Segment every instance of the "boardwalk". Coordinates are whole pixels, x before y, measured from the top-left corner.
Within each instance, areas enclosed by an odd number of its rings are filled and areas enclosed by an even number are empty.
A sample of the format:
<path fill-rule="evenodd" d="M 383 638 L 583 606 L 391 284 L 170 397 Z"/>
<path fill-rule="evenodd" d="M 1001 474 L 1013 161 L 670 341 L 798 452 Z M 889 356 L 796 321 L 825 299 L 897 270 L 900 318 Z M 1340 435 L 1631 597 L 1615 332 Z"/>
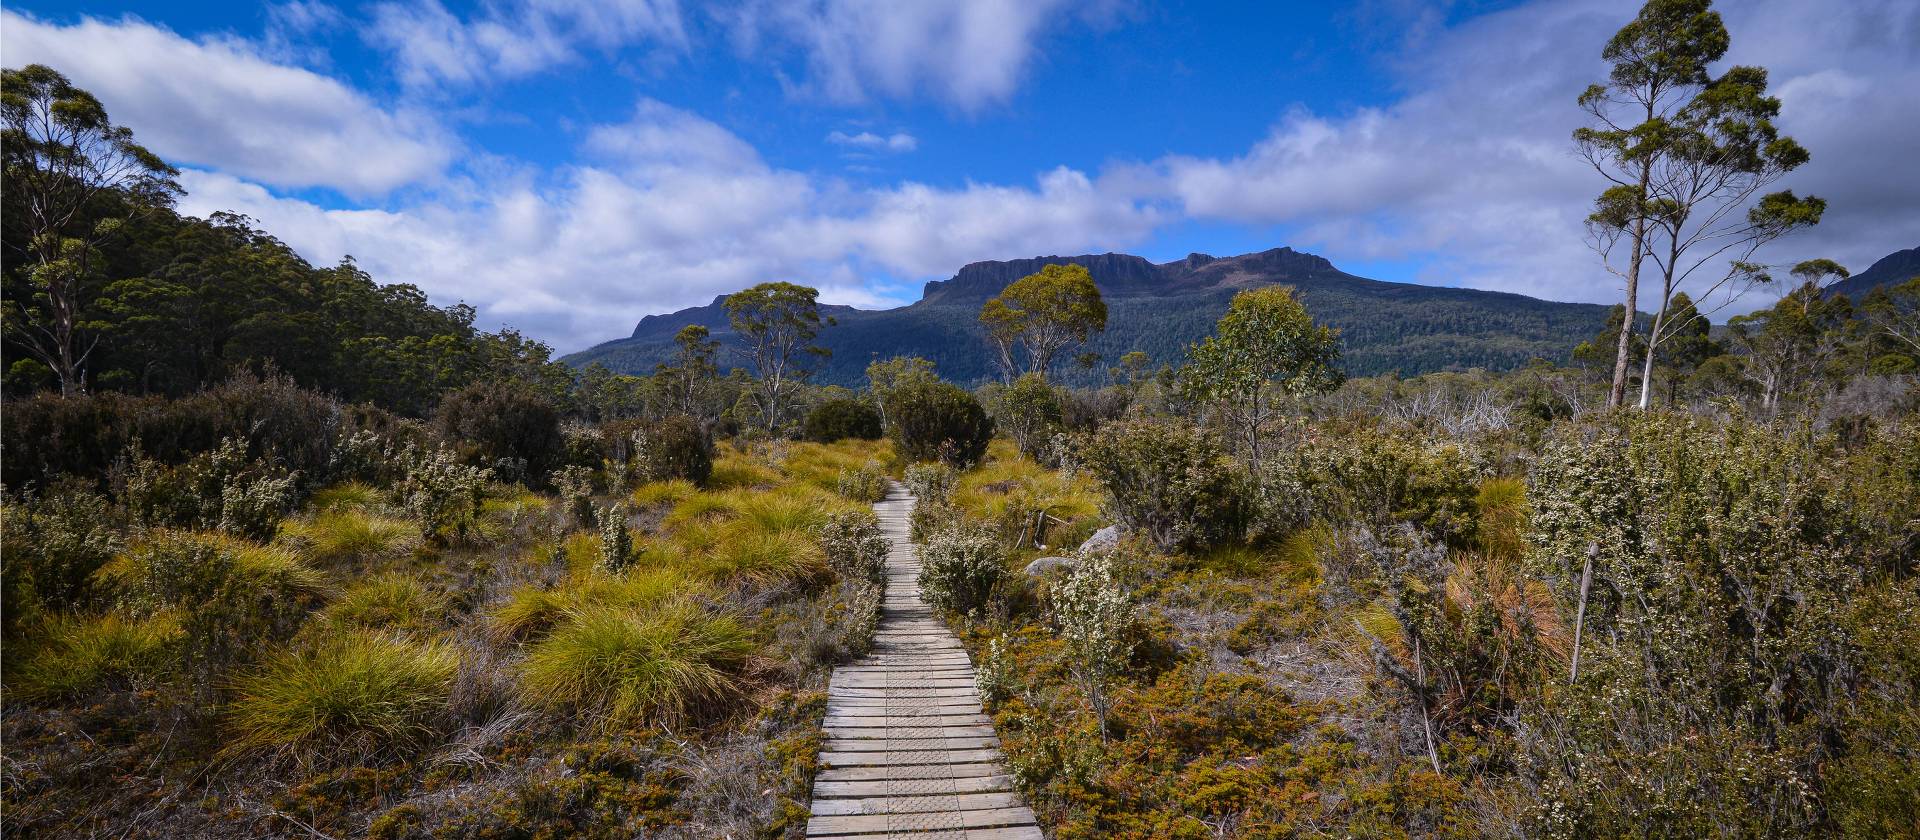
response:
<path fill-rule="evenodd" d="M 896 483 L 875 509 L 892 547 L 887 563 L 888 583 L 883 613 L 871 656 L 836 669 L 831 681 L 821 766 L 813 791 L 808 837 L 932 840 L 1040 840 L 1043 836 L 1000 762 L 999 740 L 976 695 L 973 666 L 960 644 L 921 599 L 917 580 L 919 562 L 908 536 L 908 519 L 915 499 Z"/>

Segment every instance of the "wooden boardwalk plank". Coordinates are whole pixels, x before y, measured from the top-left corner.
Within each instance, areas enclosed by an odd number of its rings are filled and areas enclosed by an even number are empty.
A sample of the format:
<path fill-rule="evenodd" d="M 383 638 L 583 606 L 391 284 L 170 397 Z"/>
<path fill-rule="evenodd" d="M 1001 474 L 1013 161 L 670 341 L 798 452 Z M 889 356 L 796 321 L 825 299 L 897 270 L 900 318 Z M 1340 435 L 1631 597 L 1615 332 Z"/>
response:
<path fill-rule="evenodd" d="M 830 679 L 823 745 L 806 836 L 842 840 L 919 837 L 928 840 L 1043 840 L 1043 835 L 1001 763 L 998 737 L 980 705 L 974 667 L 964 648 L 922 600 L 917 579 L 920 564 L 907 537 L 907 523 L 914 501 L 897 483 L 874 509 L 892 546 L 887 559 L 887 591 L 873 648 L 867 656 L 836 669 Z"/>

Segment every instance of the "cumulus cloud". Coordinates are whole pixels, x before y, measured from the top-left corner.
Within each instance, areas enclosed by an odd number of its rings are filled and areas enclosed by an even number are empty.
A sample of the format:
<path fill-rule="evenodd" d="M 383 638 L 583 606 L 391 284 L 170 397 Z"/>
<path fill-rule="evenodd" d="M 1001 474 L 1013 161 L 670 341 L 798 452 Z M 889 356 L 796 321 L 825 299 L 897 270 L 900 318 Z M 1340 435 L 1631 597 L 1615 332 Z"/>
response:
<path fill-rule="evenodd" d="M 392 53 L 400 80 L 413 87 L 472 84 L 494 78 L 523 76 L 577 59 L 582 44 L 607 52 L 632 44 L 650 42 L 680 49 L 688 40 L 678 0 L 529 0 L 485 5 L 480 13 L 467 19 L 455 14 L 438 0 L 399 0 L 376 4 L 362 36 L 371 44 Z"/>
<path fill-rule="evenodd" d="M 133 126 L 141 142 L 165 158 L 181 163 L 218 166 L 221 170 L 276 187 L 329 187 L 356 196 L 378 195 L 437 175 L 449 162 L 454 147 L 431 118 L 412 112 L 383 109 L 358 92 L 330 78 L 268 60 L 244 43 L 228 40 L 194 41 L 135 19 L 108 21 L 89 18 L 63 27 L 7 10 L 0 14 L 0 42 L 10 67 L 39 62 L 53 67 L 101 99 L 118 124 Z"/>
<path fill-rule="evenodd" d="M 884 136 L 867 131 L 851 134 L 837 130 L 829 133 L 826 139 L 830 143 L 855 149 L 871 151 L 906 152 L 915 150 L 918 145 L 917 139 L 910 134 L 896 133 Z"/>
<path fill-rule="evenodd" d="M 740 54 L 757 56 L 767 44 L 799 52 L 806 69 L 792 90 L 838 102 L 860 102 L 876 96 L 901 99 L 925 93 L 967 111 L 1005 101 L 1016 90 L 1037 55 L 1040 37 L 1048 30 L 1078 21 L 1098 24 L 1113 17 L 1117 6 L 1112 2 L 1076 3 L 1069 0 L 919 0 L 903 3 L 884 0 L 756 0 L 728 15 Z"/>
<path fill-rule="evenodd" d="M 947 277 L 962 264 L 985 257 L 1098 250 L 1135 244 L 1162 221 L 1158 213 L 1100 180 L 1066 167 L 1043 173 L 1029 186 L 969 184 L 952 190 L 911 183 L 872 190 L 768 166 L 751 146 L 707 119 L 656 101 L 641 100 L 630 119 L 590 130 L 584 141 L 593 164 L 564 168 L 545 183 L 510 179 L 457 199 L 451 195 L 395 210 L 334 210 L 280 195 L 231 174 L 194 170 L 184 173 L 183 211 L 200 215 L 224 209 L 252 216 L 309 259 L 327 264 L 349 254 L 382 281 L 416 283 L 442 302 L 464 300 L 478 307 L 485 325 L 511 324 L 568 351 L 622 335 L 643 315 L 702 303 L 753 283 L 781 279 L 814 284 L 828 302 L 875 306 L 905 303 L 876 294 L 868 278 L 878 272 L 913 281 Z"/>
<path fill-rule="evenodd" d="M 1304 245 L 1334 256 L 1421 260 L 1420 281 L 1515 291 L 1559 300 L 1617 300 L 1618 285 L 1584 246 L 1582 222 L 1601 181 L 1572 154 L 1568 133 L 1582 120 L 1573 98 L 1588 83 L 1605 78 L 1599 48 L 1632 11 L 1607 0 L 1544 0 L 1472 19 L 1451 29 L 1421 29 L 1421 46 L 1399 66 L 1407 94 L 1390 106 L 1335 115 L 1296 111 L 1285 115 L 1247 153 L 1223 159 L 1170 155 L 1128 176 L 1196 218 L 1288 227 Z M 1887 97 L 1920 88 L 1920 8 L 1893 0 L 1814 6 L 1782 0 L 1760 0 L 1721 8 L 1733 36 L 1729 62 L 1766 65 L 1785 108 L 1780 125 L 1810 149 L 1814 160 L 1780 185 L 1829 198 L 1831 210 L 1819 228 L 1772 245 L 1761 256 L 1781 261 L 1829 255 L 1857 269 L 1892 251 L 1920 244 L 1920 170 L 1888 166 L 1912 156 L 1898 147 L 1920 132 L 1920 113 L 1888 105 Z M 1766 303 L 1756 295 L 1742 309 Z"/>

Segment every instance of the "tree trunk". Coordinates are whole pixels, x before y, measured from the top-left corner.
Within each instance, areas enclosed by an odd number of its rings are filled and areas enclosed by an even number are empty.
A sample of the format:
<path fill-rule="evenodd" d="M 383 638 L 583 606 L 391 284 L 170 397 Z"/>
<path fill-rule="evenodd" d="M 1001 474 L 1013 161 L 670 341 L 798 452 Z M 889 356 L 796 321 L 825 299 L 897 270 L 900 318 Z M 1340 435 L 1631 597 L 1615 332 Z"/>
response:
<path fill-rule="evenodd" d="M 1646 231 L 1645 207 L 1636 207 L 1631 244 L 1633 251 L 1630 258 L 1625 291 L 1625 310 L 1617 348 L 1615 369 L 1608 404 L 1608 408 L 1617 408 L 1624 403 L 1631 348 L 1631 338 L 1637 318 L 1637 288 L 1643 260 Z M 1643 162 L 1638 185 L 1640 203 L 1644 203 L 1651 175 L 1651 164 Z"/>
<path fill-rule="evenodd" d="M 1656 318 L 1650 330 L 1643 366 L 1643 372 L 1637 409 L 1644 411 L 1649 408 L 1654 369 L 1655 353 L 1665 322 L 1665 316 L 1667 312 L 1668 302 L 1664 301 L 1656 314 Z"/>

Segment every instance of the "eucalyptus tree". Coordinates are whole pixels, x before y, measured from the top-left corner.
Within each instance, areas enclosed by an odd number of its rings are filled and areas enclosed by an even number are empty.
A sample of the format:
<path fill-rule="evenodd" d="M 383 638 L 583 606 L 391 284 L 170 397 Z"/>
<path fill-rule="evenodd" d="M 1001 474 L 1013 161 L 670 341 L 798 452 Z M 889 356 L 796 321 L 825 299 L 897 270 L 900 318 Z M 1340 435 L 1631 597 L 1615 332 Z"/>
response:
<path fill-rule="evenodd" d="M 135 141 L 131 129 L 113 124 L 99 100 L 48 66 L 36 64 L 19 69 L 0 69 L 0 154 L 13 217 L 7 223 L 20 225 L 25 253 L 7 258 L 24 257 L 27 295 L 5 301 L 5 319 L 20 344 L 54 371 L 63 393 L 71 394 L 85 390 L 86 365 L 99 340 L 90 322 L 90 300 L 97 292 L 95 249 L 122 229 L 128 221 L 172 205 L 180 190 L 175 169 Z"/>
<path fill-rule="evenodd" d="M 1761 195 L 1764 189 L 1809 159 L 1809 153 L 1790 137 L 1782 136 L 1773 122 L 1781 107 L 1778 98 L 1766 95 L 1767 72 L 1759 67 L 1736 66 L 1714 79 L 1687 104 L 1669 126 L 1669 148 L 1651 182 L 1649 200 L 1653 235 L 1648 254 L 1660 271 L 1660 301 L 1649 330 L 1638 407 L 1648 408 L 1654 375 L 1654 360 L 1663 341 L 1732 303 L 1752 288 L 1752 279 L 1765 276 L 1750 269 L 1750 260 L 1761 246 L 1798 229 L 1817 224 L 1825 208 L 1825 200 L 1784 191 Z M 1695 288 L 1695 310 L 1689 319 L 1675 319 L 1674 297 L 1687 287 Z"/>
<path fill-rule="evenodd" d="M 1601 56 L 1612 65 L 1607 83 L 1591 85 L 1577 98 L 1590 123 L 1575 130 L 1572 136 L 1579 152 L 1609 184 L 1597 199 L 1588 221 L 1589 240 L 1609 271 L 1623 277 L 1626 313 L 1637 313 L 1639 284 L 1655 214 L 1652 197 L 1655 176 L 1673 152 L 1672 119 L 1711 81 L 1707 65 L 1724 55 L 1730 38 L 1718 14 L 1710 10 L 1710 0 L 1649 0 L 1635 18 L 1610 39 Z M 1617 338 L 1609 407 L 1624 403 L 1632 347 L 1633 323 L 1629 316 Z M 1628 251 L 1624 266 L 1615 266 L 1616 251 L 1623 243 Z"/>
<path fill-rule="evenodd" d="M 1075 264 L 1049 264 L 1039 272 L 1017 280 L 984 304 L 979 317 L 996 351 L 1005 382 L 1011 384 L 1021 371 L 1016 363 L 1014 349 L 1017 345 L 1025 351 L 1027 364 L 1025 372 L 1045 376 L 1058 352 L 1070 344 L 1081 343 L 1105 328 L 1108 314 L 1105 302 L 1086 268 Z"/>
<path fill-rule="evenodd" d="M 1274 286 L 1238 292 L 1212 335 L 1188 349 L 1188 363 L 1181 372 L 1182 391 L 1195 402 L 1210 403 L 1238 427 L 1253 465 L 1261 464 L 1260 430 L 1279 409 L 1284 398 L 1325 392 L 1339 386 L 1344 377 L 1337 366 L 1339 357 L 1338 330 L 1316 323 L 1288 287 Z"/>
<path fill-rule="evenodd" d="M 805 366 L 806 359 L 830 356 L 830 351 L 812 344 L 823 325 L 832 325 L 833 319 L 821 317 L 815 289 L 786 282 L 771 282 L 760 284 L 726 297 L 725 305 L 731 324 L 746 346 L 757 378 L 751 393 L 768 432 L 776 430 L 787 408 L 793 388 L 812 374 L 811 369 Z"/>
<path fill-rule="evenodd" d="M 720 342 L 710 340 L 710 330 L 703 325 L 691 324 L 679 330 L 674 339 L 676 346 L 671 362 L 656 365 L 655 377 L 662 385 L 669 411 L 706 422 L 714 412 L 710 410 L 711 394 L 717 375 L 716 355 Z"/>

